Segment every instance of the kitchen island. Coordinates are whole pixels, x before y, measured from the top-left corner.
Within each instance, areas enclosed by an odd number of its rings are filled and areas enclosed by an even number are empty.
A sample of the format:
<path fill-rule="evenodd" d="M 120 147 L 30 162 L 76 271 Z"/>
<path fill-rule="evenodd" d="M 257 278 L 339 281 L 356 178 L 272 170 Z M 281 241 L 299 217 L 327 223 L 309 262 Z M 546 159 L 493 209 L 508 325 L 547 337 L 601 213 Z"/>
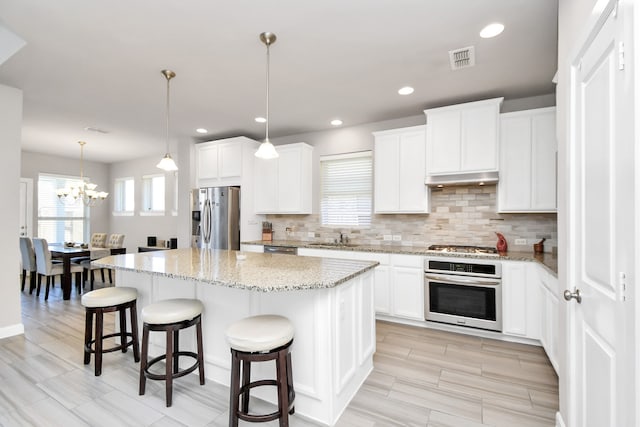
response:
<path fill-rule="evenodd" d="M 260 314 L 278 314 L 288 317 L 294 324 L 295 336 L 292 348 L 293 377 L 296 394 L 296 413 L 326 425 L 334 425 L 373 367 L 373 354 L 375 350 L 375 318 L 373 298 L 373 270 L 378 262 L 291 256 L 278 254 L 242 253 L 245 259 L 238 259 L 239 252 L 222 250 L 179 249 L 108 257 L 95 262 L 97 266 L 116 269 L 116 286 L 129 286 L 138 289 L 138 310 L 151 303 L 168 298 L 197 298 L 204 303 L 203 323 L 205 374 L 208 379 L 228 386 L 230 375 L 230 351 L 223 332 L 230 324 L 244 317 Z M 258 364 L 252 371 L 252 378 L 266 377 L 275 378 L 274 364 Z M 275 387 L 260 387 L 254 395 L 272 403 L 276 402 Z M 150 354 L 164 353 L 164 337 L 151 335 Z M 191 330 L 180 336 L 181 346 L 195 348 L 195 337 Z"/>

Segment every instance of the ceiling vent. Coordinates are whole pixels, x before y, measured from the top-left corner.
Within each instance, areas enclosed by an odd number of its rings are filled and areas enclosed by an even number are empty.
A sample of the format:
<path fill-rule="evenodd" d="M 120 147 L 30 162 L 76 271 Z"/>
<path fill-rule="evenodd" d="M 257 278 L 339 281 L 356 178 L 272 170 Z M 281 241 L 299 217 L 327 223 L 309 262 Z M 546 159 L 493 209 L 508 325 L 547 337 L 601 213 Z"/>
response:
<path fill-rule="evenodd" d="M 466 47 L 450 51 L 449 52 L 450 65 L 452 70 L 457 70 L 459 69 L 471 67 L 475 65 L 475 50 L 473 45 Z"/>

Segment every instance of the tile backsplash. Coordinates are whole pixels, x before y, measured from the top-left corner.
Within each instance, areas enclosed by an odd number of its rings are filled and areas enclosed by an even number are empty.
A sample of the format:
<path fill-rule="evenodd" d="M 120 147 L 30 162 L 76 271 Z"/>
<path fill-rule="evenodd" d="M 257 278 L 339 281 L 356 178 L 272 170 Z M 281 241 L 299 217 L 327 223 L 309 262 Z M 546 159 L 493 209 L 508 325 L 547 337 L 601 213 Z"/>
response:
<path fill-rule="evenodd" d="M 274 239 L 281 240 L 316 241 L 333 242 L 342 232 L 353 243 L 373 245 L 400 244 L 410 246 L 427 246 L 433 244 L 447 244 L 495 246 L 497 240 L 495 232 L 500 232 L 507 238 L 509 249 L 531 251 L 533 243 L 545 237 L 545 251 L 553 251 L 557 246 L 557 217 L 555 213 L 535 214 L 496 214 L 496 185 L 486 186 L 455 186 L 431 190 L 431 214 L 389 214 L 373 216 L 370 228 L 345 228 L 325 227 L 320 224 L 320 215 L 268 215 L 268 220 L 273 223 Z M 515 245 L 515 239 L 527 239 L 527 245 Z M 395 236 L 395 240 L 384 240 L 385 236 Z"/>

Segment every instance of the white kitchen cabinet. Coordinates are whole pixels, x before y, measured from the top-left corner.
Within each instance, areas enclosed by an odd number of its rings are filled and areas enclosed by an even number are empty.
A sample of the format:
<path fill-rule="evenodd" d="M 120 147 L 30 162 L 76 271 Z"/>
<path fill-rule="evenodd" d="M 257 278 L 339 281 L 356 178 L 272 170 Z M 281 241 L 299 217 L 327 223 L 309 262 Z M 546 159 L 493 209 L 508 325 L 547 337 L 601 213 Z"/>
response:
<path fill-rule="evenodd" d="M 376 313 L 398 318 L 403 318 L 415 320 L 424 320 L 424 257 L 417 255 L 404 255 L 353 251 L 320 249 L 298 248 L 298 255 L 345 259 L 378 261 L 380 265 L 376 267 L 374 274 L 375 297 L 375 309 Z"/>
<path fill-rule="evenodd" d="M 247 252 L 263 253 L 264 251 L 264 246 L 262 245 L 245 244 L 241 244 L 240 247 L 240 251 Z"/>
<path fill-rule="evenodd" d="M 276 147 L 279 157 L 275 159 L 265 160 L 256 158 L 254 170 L 255 187 L 254 200 L 256 213 L 265 214 L 310 214 L 312 210 L 312 153 L 313 149 L 310 145 L 303 143 L 281 145 Z"/>
<path fill-rule="evenodd" d="M 541 319 L 540 310 L 540 293 L 537 270 L 539 267 L 534 262 L 502 261 L 502 312 L 503 334 L 519 336 L 539 340 Z"/>
<path fill-rule="evenodd" d="M 499 111 L 503 98 L 485 100 L 425 110 L 427 122 L 427 158 L 427 174 L 432 175 L 439 175 L 494 171 L 498 171 L 499 123 Z"/>
<path fill-rule="evenodd" d="M 392 254 L 390 259 L 391 263 L 391 274 L 390 287 L 392 290 L 392 301 L 390 313 L 393 316 L 407 318 L 415 320 L 424 320 L 424 258 L 421 256 Z"/>
<path fill-rule="evenodd" d="M 424 126 L 413 127 L 374 132 L 374 213 L 429 213 L 428 190 L 423 181 L 426 175 L 426 139 Z"/>
<path fill-rule="evenodd" d="M 498 212 L 556 212 L 556 158 L 557 146 L 555 116 L 555 107 L 545 108 L 502 114 L 500 120 L 501 124 L 500 137 L 500 175 L 498 187 Z"/>
<path fill-rule="evenodd" d="M 553 367 L 558 372 L 558 332 L 559 318 L 558 320 L 560 302 L 558 284 L 557 278 L 540 267 L 541 312 L 541 323 L 540 340 Z"/>
<path fill-rule="evenodd" d="M 235 185 L 240 185 L 243 169 L 243 144 L 256 142 L 243 137 L 224 139 L 223 140 L 200 143 L 195 145 L 197 164 L 197 169 L 196 173 L 199 187 L 208 186 Z"/>

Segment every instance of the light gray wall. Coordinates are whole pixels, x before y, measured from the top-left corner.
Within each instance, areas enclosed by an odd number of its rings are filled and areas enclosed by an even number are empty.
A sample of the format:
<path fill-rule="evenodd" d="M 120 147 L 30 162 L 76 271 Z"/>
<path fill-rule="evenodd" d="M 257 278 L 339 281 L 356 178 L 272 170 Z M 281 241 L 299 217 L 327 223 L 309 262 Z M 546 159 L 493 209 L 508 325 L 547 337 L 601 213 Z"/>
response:
<path fill-rule="evenodd" d="M 34 152 L 22 151 L 20 177 L 33 179 L 34 186 L 33 191 L 33 208 L 34 215 L 32 227 L 34 237 L 37 237 L 37 226 L 38 206 L 37 202 L 38 192 L 38 177 L 39 173 L 73 176 L 79 176 L 80 170 L 79 150 L 77 158 L 69 158 Z M 109 169 L 107 164 L 96 162 L 84 161 L 84 174 L 94 183 L 98 185 L 98 189 L 111 193 L 107 200 L 111 200 L 113 191 L 109 176 Z M 90 233 L 97 232 L 110 233 L 109 220 L 109 202 L 105 201 L 101 204 L 90 208 Z"/>
<path fill-rule="evenodd" d="M 19 218 L 19 194 L 21 129 L 22 119 L 22 91 L 9 87 L 0 85 L 0 139 L 2 146 L 2 156 L 0 156 L 0 179 L 2 183 L 2 199 L 5 205 L 5 209 L 0 209 L 0 234 L 6 238 L 0 259 L 0 338 L 24 332 L 21 320 L 19 278 L 19 250 L 18 242 Z"/>
<path fill-rule="evenodd" d="M 137 252 L 137 246 L 147 246 L 147 236 L 155 236 L 159 239 L 165 240 L 178 236 L 178 216 L 172 215 L 174 196 L 175 174 L 171 172 L 165 173 L 165 216 L 141 216 L 140 212 L 142 205 L 142 176 L 163 173 L 156 165 L 161 158 L 154 156 L 110 164 L 110 173 L 111 191 L 114 191 L 114 181 L 118 178 L 133 177 L 135 185 L 135 212 L 133 216 L 116 216 L 110 215 L 109 228 L 113 233 L 126 234 L 124 243 L 128 252 Z M 178 163 L 180 169 L 179 182 L 185 174 L 185 181 L 189 179 L 188 172 Z M 110 209 L 113 210 L 114 200 L 110 197 Z M 183 209 L 178 209 L 182 215 L 186 215 Z"/>
<path fill-rule="evenodd" d="M 279 145 L 300 142 L 304 142 L 314 146 L 313 159 L 313 213 L 319 213 L 319 188 L 320 184 L 319 173 L 319 160 L 320 156 L 372 150 L 374 141 L 372 132 L 419 125 L 424 125 L 426 121 L 424 113 L 404 118 L 339 128 L 326 131 L 299 134 L 290 136 L 270 139 L 275 145 Z M 546 107 L 555 105 L 555 94 L 548 94 L 540 96 L 504 101 L 501 111 L 507 112 Z"/>

